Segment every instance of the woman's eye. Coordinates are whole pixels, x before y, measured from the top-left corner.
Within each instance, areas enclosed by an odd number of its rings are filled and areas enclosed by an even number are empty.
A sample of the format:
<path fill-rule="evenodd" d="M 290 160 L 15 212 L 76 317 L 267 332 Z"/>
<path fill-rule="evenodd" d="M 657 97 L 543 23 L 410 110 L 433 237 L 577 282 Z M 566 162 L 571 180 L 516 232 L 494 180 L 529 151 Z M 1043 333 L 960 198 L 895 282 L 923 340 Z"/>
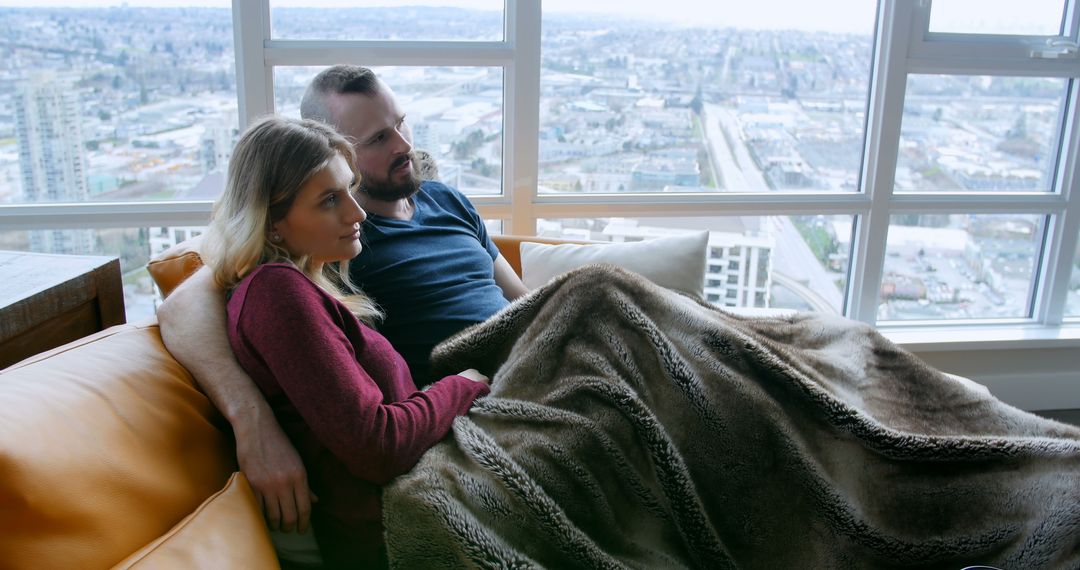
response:
<path fill-rule="evenodd" d="M 324 207 L 332 207 L 336 205 L 338 199 L 336 194 L 330 194 L 323 202 Z"/>

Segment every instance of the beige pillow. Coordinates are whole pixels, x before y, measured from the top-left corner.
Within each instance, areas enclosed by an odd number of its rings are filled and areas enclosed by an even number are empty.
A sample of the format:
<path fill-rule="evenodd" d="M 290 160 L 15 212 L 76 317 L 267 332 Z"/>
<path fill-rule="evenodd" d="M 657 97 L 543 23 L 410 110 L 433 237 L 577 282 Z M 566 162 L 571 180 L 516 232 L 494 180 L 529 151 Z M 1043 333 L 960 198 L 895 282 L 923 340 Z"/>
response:
<path fill-rule="evenodd" d="M 709 232 L 704 231 L 692 234 L 681 235 L 628 243 L 592 244 L 569 244 L 551 245 L 525 242 L 521 243 L 522 280 L 530 290 L 544 285 L 554 277 L 570 270 L 592 263 L 610 263 L 640 274 L 658 285 L 703 298 L 703 293 Z"/>

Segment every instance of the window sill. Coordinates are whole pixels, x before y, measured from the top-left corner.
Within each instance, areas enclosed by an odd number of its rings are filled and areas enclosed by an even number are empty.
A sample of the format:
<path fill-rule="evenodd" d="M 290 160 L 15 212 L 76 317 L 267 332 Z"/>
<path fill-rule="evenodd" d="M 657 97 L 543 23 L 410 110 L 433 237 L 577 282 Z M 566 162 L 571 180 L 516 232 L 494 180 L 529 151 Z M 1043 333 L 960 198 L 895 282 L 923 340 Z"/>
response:
<path fill-rule="evenodd" d="M 998 326 L 993 327 L 983 326 L 890 327 L 881 325 L 878 330 L 887 338 L 913 352 L 986 350 L 1025 349 L 1080 347 L 1080 323 L 1066 323 L 1060 326 L 1020 325 Z"/>

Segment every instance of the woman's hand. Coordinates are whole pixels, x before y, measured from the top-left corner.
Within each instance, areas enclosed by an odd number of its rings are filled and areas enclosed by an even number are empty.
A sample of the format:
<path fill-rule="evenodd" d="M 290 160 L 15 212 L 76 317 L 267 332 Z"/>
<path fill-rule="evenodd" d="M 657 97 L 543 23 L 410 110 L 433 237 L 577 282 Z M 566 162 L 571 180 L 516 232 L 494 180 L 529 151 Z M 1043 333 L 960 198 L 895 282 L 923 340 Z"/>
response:
<path fill-rule="evenodd" d="M 490 379 L 475 369 L 471 369 L 464 370 L 457 375 L 462 376 L 474 381 L 490 385 Z"/>

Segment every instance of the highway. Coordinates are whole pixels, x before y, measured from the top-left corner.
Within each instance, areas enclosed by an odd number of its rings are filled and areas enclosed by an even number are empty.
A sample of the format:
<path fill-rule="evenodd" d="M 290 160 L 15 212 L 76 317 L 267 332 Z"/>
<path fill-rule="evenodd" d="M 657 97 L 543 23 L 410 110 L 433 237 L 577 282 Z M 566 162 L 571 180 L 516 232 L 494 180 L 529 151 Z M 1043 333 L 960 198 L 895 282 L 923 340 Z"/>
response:
<path fill-rule="evenodd" d="M 818 311 L 839 313 L 843 302 L 843 294 L 835 284 L 834 275 L 829 273 L 816 258 L 788 216 L 771 216 L 772 231 L 776 241 L 776 247 L 772 253 L 772 262 L 775 281 L 790 288 Z M 767 192 L 771 190 L 751 157 L 748 149 L 739 136 L 736 118 L 732 112 L 716 104 L 705 104 L 703 122 L 717 179 L 725 182 L 721 191 L 736 192 Z"/>

